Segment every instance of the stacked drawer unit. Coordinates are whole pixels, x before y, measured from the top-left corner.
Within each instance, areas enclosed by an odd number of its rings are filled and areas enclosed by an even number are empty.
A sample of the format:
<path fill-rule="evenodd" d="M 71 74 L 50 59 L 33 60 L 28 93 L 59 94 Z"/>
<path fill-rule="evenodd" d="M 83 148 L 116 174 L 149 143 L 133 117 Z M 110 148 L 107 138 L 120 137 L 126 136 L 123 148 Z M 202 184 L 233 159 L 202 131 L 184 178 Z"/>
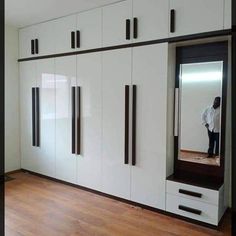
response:
<path fill-rule="evenodd" d="M 224 187 L 223 185 L 217 190 L 208 189 L 208 188 L 199 187 L 183 183 L 167 180 L 166 192 L 166 211 L 189 218 L 206 223 L 217 226 L 224 213 L 225 209 L 224 202 Z"/>

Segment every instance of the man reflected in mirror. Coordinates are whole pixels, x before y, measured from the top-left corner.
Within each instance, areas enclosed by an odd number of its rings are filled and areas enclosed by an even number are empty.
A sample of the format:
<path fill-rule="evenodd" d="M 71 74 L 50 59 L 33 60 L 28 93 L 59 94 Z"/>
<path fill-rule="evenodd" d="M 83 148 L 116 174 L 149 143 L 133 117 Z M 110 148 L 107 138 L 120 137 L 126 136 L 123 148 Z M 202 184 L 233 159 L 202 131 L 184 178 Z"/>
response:
<path fill-rule="evenodd" d="M 220 122 L 220 110 L 221 98 L 219 97 L 215 97 L 213 104 L 213 105 L 205 109 L 205 110 L 202 115 L 202 124 L 207 128 L 209 141 L 208 156 L 210 158 L 214 156 L 219 156 L 219 142 Z"/>

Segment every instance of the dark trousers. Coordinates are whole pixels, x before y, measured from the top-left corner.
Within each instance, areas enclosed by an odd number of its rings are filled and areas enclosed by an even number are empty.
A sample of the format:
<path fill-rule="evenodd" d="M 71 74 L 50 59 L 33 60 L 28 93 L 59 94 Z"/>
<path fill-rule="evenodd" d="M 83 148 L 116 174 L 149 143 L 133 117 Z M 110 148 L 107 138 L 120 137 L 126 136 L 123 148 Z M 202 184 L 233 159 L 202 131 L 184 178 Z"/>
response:
<path fill-rule="evenodd" d="M 215 133 L 208 130 L 209 144 L 208 154 L 211 155 L 213 155 L 214 154 L 214 150 L 215 148 L 215 155 L 219 155 L 219 133 Z"/>

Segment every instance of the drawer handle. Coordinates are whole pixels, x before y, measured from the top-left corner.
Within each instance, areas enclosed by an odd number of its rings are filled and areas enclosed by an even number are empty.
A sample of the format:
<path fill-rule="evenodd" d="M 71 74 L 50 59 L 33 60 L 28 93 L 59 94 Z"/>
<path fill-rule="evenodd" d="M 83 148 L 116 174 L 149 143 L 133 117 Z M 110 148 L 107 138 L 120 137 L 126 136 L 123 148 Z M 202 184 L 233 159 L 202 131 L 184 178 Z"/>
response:
<path fill-rule="evenodd" d="M 183 211 L 189 212 L 197 215 L 201 215 L 202 211 L 195 209 L 180 205 L 179 204 L 178 208 Z"/>
<path fill-rule="evenodd" d="M 191 196 L 199 198 L 203 197 L 202 196 L 202 194 L 200 193 L 190 191 L 181 189 L 179 189 L 179 193 Z"/>

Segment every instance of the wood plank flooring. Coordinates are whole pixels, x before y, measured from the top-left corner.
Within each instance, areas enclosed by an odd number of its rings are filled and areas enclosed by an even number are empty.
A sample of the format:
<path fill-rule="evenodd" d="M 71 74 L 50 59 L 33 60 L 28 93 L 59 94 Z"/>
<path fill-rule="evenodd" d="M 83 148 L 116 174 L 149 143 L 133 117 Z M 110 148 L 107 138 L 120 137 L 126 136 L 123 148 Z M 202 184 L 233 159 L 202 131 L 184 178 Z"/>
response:
<path fill-rule="evenodd" d="M 191 236 L 217 236 L 230 235 L 230 217 L 226 216 L 225 220 L 218 231 L 189 223 L 178 219 L 136 207 L 82 190 L 73 187 L 58 183 L 26 173 L 17 173 L 10 175 L 16 179 L 6 182 L 6 236 Z"/>

